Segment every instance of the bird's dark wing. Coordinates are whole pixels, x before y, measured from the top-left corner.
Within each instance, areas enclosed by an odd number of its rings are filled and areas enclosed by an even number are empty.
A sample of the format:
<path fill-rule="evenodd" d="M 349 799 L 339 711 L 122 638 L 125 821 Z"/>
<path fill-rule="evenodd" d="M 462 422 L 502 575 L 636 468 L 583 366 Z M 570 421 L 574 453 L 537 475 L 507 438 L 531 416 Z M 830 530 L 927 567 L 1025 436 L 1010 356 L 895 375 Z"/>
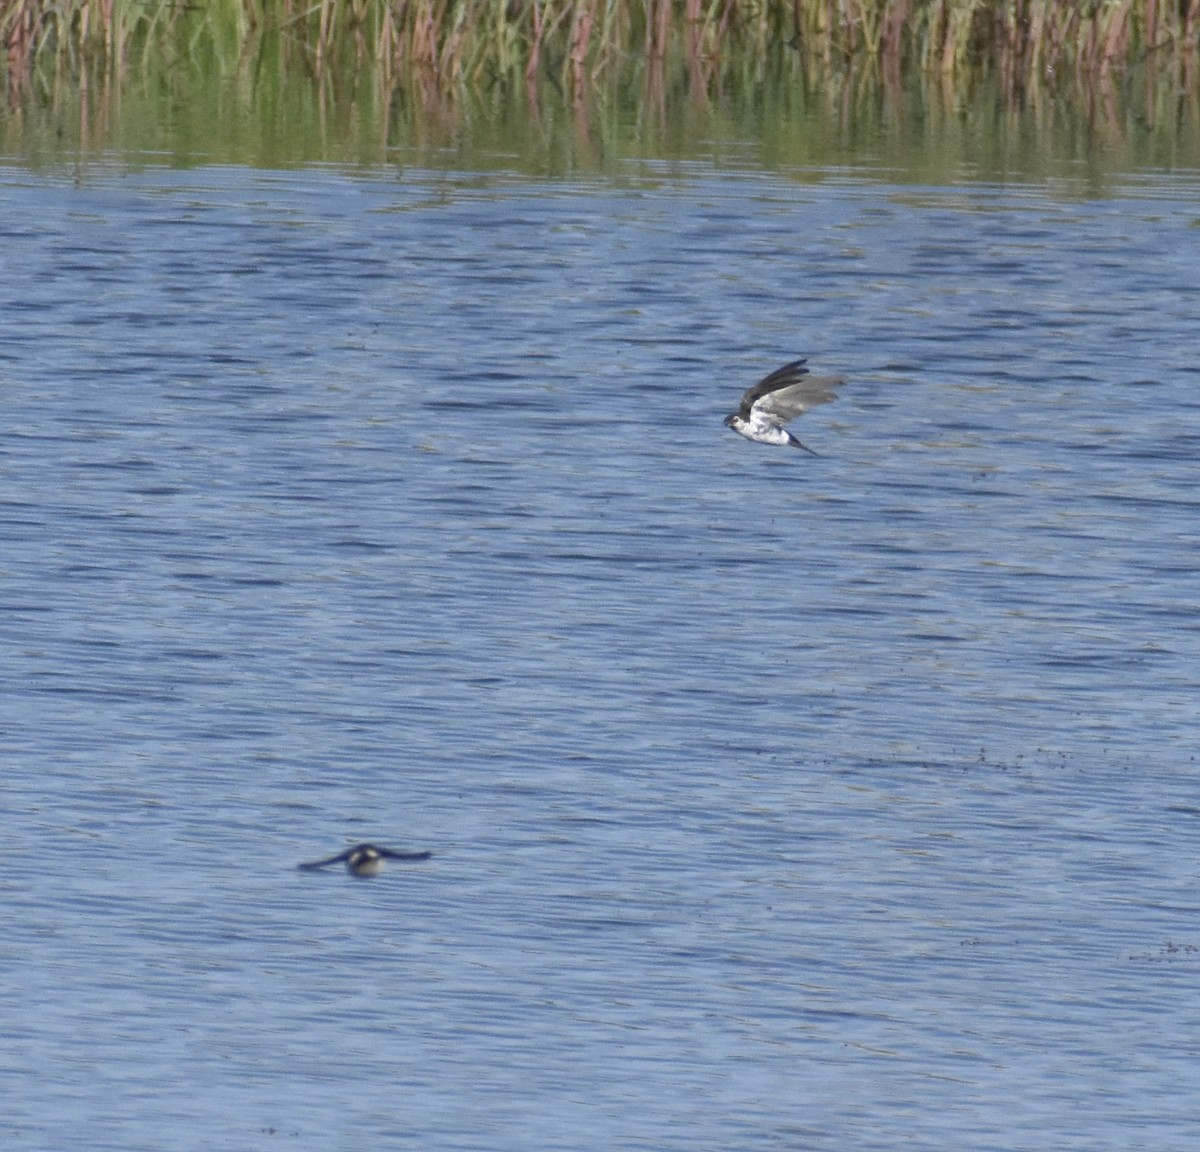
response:
<path fill-rule="evenodd" d="M 795 418 L 812 407 L 835 400 L 837 396 L 834 389 L 845 383 L 845 376 L 827 376 L 823 377 L 806 377 L 796 382 L 779 387 L 760 396 L 751 406 L 752 412 L 782 423 Z"/>
<path fill-rule="evenodd" d="M 346 861 L 353 850 L 352 849 L 343 852 L 339 854 L 322 860 L 302 863 L 296 867 L 300 870 L 315 870 L 329 865 Z"/>
<path fill-rule="evenodd" d="M 429 859 L 432 855 L 432 851 L 407 852 L 403 852 L 380 848 L 376 848 L 380 855 L 390 859 L 405 860 L 422 860 Z"/>
<path fill-rule="evenodd" d="M 808 374 L 809 370 L 805 367 L 806 359 L 800 359 L 789 363 L 771 373 L 745 392 L 741 400 L 739 415 L 744 419 L 749 417 L 751 409 L 758 400 L 765 395 L 778 389 L 794 384 Z"/>

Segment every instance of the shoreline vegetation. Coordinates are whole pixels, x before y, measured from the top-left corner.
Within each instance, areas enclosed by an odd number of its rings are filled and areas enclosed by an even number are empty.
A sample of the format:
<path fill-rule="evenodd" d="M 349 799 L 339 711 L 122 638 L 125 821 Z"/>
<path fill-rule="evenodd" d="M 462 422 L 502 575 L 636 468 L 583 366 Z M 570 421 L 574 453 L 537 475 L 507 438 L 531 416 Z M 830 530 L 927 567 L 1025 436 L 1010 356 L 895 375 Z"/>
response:
<path fill-rule="evenodd" d="M 986 105 L 999 116 L 1053 107 L 1053 116 L 1125 132 L 1130 125 L 1184 135 L 1191 154 L 1200 117 L 1200 0 L 504 0 L 58 0 L 0 0 L 0 60 L 7 100 L 0 112 L 0 144 L 39 110 L 57 108 L 61 122 L 77 123 L 81 142 L 103 136 L 131 93 L 160 93 L 184 105 L 203 89 L 224 86 L 223 110 L 278 104 L 303 85 L 327 114 L 350 101 L 388 122 L 435 125 L 474 107 L 476 118 L 517 113 L 538 120 L 543 106 L 560 105 L 579 123 L 595 117 L 598 105 L 665 121 L 673 111 L 759 101 L 765 89 L 788 88 L 785 102 L 820 103 L 846 122 L 867 108 L 880 119 L 911 114 L 915 90 L 925 111 L 938 102 L 941 116 Z"/>
<path fill-rule="evenodd" d="M 1200 0 L 639 0 L 180 0 L 0 0 L 0 30 L 9 98 L 50 77 L 115 75 L 146 65 L 151 56 L 176 60 L 203 44 L 228 65 L 280 54 L 318 75 L 347 62 L 377 69 L 389 80 L 415 75 L 442 88 L 550 80 L 574 89 L 635 65 L 651 71 L 680 60 L 696 82 L 711 83 L 736 60 L 740 67 L 760 65 L 774 49 L 783 48 L 825 65 L 870 61 L 885 75 L 908 67 L 959 77 L 981 70 L 995 73 L 1009 92 L 1061 74 L 1092 82 L 1152 59 L 1185 91 L 1195 84 L 1200 36 Z"/>

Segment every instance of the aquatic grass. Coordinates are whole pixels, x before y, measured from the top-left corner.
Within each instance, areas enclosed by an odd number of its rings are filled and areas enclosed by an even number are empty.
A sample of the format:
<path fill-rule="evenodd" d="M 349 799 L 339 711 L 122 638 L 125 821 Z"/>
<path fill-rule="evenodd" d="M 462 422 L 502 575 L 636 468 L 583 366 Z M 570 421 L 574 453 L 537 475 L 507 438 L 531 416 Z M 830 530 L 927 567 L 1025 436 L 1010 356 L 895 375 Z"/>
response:
<path fill-rule="evenodd" d="M 905 65 L 957 76 L 983 66 L 1019 82 L 1066 72 L 1081 78 L 1132 65 L 1152 54 L 1174 65 L 1183 84 L 1195 79 L 1200 0 L 1086 0 L 1081 4 L 1052 0 L 307 0 L 54 0 L 0 0 L 0 24 L 8 89 L 17 92 L 51 62 L 56 75 L 114 75 L 205 39 L 230 67 L 267 49 L 267 40 L 280 38 L 285 54 L 317 74 L 337 66 L 375 67 L 394 79 L 421 70 L 441 88 L 550 80 L 565 87 L 589 83 L 636 63 L 659 70 L 673 58 L 702 80 L 711 82 L 739 55 L 759 62 L 782 45 L 825 66 L 861 57 L 892 70 Z"/>
<path fill-rule="evenodd" d="M 566 99 L 583 140 L 591 135 L 588 118 L 632 109 L 646 134 L 674 107 L 711 107 L 770 84 L 802 89 L 847 123 L 880 100 L 898 116 L 914 86 L 934 91 L 947 108 L 966 108 L 983 93 L 1026 111 L 1048 101 L 1068 102 L 1089 123 L 1121 124 L 1131 103 L 1142 123 L 1195 122 L 1200 0 L 685 0 L 51 0 L 0 0 L 0 61 L 11 111 L 29 103 L 64 106 L 73 85 L 81 95 L 81 123 L 111 118 L 99 104 L 134 86 L 175 94 L 182 109 L 193 92 L 224 82 L 230 104 L 278 115 L 299 84 L 308 84 L 324 118 L 344 104 L 405 120 L 414 132 L 446 130 L 487 108 L 537 117 L 557 99 Z"/>

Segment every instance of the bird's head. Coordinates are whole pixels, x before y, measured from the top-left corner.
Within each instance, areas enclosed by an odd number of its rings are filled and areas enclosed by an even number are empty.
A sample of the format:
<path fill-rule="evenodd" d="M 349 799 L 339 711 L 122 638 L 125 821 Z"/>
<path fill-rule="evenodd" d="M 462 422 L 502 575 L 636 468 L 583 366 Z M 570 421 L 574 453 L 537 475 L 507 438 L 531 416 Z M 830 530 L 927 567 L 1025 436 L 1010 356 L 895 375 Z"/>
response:
<path fill-rule="evenodd" d="M 724 425 L 729 428 L 735 427 L 735 422 L 738 418 L 738 414 L 736 412 L 725 417 L 724 421 Z"/>

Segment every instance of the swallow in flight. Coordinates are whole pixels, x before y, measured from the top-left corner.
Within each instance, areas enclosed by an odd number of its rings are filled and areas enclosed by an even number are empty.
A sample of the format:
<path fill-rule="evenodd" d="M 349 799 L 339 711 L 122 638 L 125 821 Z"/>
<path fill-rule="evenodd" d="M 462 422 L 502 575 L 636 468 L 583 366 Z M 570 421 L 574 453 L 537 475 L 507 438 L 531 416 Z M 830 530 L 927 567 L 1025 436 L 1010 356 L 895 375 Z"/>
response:
<path fill-rule="evenodd" d="M 837 399 L 833 389 L 845 383 L 844 376 L 810 376 L 805 358 L 792 362 L 774 371 L 744 393 L 739 410 L 725 418 L 725 425 L 751 441 L 774 445 L 789 445 L 817 455 L 785 429 L 784 425 L 813 407 Z"/>
<path fill-rule="evenodd" d="M 316 870 L 332 864 L 344 862 L 349 872 L 355 876 L 364 878 L 378 876 L 383 869 L 385 859 L 412 861 L 425 860 L 432 856 L 431 851 L 411 852 L 399 852 L 367 843 L 355 846 L 334 856 L 317 861 L 302 863 L 297 867 L 301 870 Z"/>

